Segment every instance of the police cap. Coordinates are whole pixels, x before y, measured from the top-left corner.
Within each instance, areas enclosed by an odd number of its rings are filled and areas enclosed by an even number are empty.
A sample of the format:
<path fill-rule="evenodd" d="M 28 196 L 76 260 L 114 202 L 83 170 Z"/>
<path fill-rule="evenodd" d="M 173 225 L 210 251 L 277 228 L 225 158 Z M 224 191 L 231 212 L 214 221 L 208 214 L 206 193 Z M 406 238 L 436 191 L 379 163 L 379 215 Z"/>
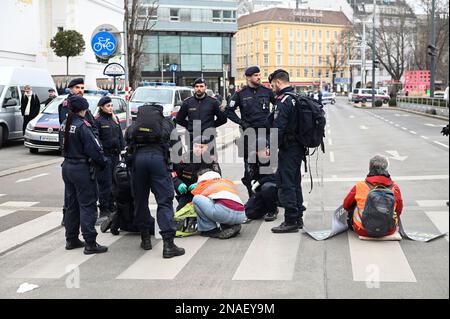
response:
<path fill-rule="evenodd" d="M 82 78 L 76 78 L 72 80 L 71 81 L 68 86 L 68 88 L 71 88 L 77 85 L 83 84 L 84 86 L 84 79 Z"/>
<path fill-rule="evenodd" d="M 54 92 L 56 92 L 55 89 L 51 88 L 48 90 L 49 93 Z"/>
<path fill-rule="evenodd" d="M 199 78 L 195 80 L 193 84 L 194 88 L 196 86 L 194 85 L 201 84 L 206 84 L 205 80 L 203 78 Z"/>
<path fill-rule="evenodd" d="M 112 102 L 112 100 L 109 96 L 105 96 L 101 98 L 98 103 L 98 106 L 102 106 Z"/>
<path fill-rule="evenodd" d="M 89 108 L 89 104 L 87 100 L 84 98 L 78 95 L 73 95 L 68 98 L 68 102 L 70 110 L 75 113 L 77 113 L 83 110 L 85 110 Z"/>
<path fill-rule="evenodd" d="M 261 72 L 259 67 L 257 66 L 252 66 L 248 68 L 247 68 L 245 72 L 246 77 L 247 76 L 251 76 L 256 73 L 260 73 Z"/>

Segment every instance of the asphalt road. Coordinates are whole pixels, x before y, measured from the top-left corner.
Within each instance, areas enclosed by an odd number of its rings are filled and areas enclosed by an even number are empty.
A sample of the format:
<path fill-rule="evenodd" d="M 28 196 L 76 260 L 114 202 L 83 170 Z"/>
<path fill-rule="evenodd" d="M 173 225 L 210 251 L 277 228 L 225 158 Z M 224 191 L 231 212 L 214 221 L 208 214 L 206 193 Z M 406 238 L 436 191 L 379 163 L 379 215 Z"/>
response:
<path fill-rule="evenodd" d="M 274 235 L 269 229 L 282 221 L 282 209 L 277 221 L 270 223 L 255 221 L 245 225 L 237 238 L 223 241 L 195 236 L 176 240 L 188 252 L 185 256 L 168 260 L 161 259 L 161 239 L 153 239 L 153 250 L 146 252 L 139 248 L 140 239 L 138 235 L 122 233 L 117 238 L 108 233 L 99 235 L 98 242 L 109 245 L 109 252 L 98 256 L 84 256 L 81 250 L 68 252 L 64 250 L 64 230 L 59 226 L 63 196 L 63 185 L 60 165 L 56 164 L 0 177 L 0 298 L 165 298 L 186 299 L 197 298 L 238 299 L 261 298 L 273 299 L 284 298 L 449 298 L 449 247 L 448 236 L 429 243 L 422 243 L 405 240 L 398 242 L 368 242 L 357 239 L 354 233 L 346 233 L 322 242 L 315 241 L 303 233 Z M 326 105 L 328 120 L 325 154 L 314 155 L 309 162 L 314 181 L 312 193 L 308 175 L 303 182 L 303 192 L 308 209 L 305 216 L 305 224 L 311 229 L 325 229 L 330 227 L 332 213 L 356 181 L 364 178 L 367 173 L 369 158 L 376 154 L 383 154 L 390 157 L 390 173 L 402 190 L 405 206 L 403 219 L 406 229 L 427 232 L 448 231 L 449 153 L 449 139 L 440 135 L 441 126 L 447 125 L 445 121 L 395 110 L 354 108 L 344 98 L 335 105 Z M 236 149 L 230 145 L 220 157 L 225 177 L 239 182 L 243 170 L 241 160 L 229 161 Z M 12 154 L 6 157 L 13 163 L 25 166 L 26 151 L 16 146 L 0 150 L 0 161 L 3 165 L 5 151 Z M 17 289 L 24 281 L 40 287 L 24 294 L 17 294 Z M 246 200 L 247 196 L 243 186 L 239 185 L 241 197 Z M 48 160 L 47 155 L 39 155 L 33 158 Z"/>

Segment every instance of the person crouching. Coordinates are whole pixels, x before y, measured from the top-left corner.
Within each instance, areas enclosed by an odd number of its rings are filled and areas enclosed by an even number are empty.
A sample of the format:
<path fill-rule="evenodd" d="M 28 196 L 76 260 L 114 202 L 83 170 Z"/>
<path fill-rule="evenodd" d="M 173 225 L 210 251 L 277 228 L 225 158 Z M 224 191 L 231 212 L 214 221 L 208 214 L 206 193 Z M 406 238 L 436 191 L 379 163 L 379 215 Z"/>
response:
<path fill-rule="evenodd" d="M 222 239 L 226 239 L 234 237 L 240 232 L 242 223 L 246 220 L 245 209 L 242 201 L 239 196 L 235 185 L 232 181 L 222 178 L 219 173 L 209 170 L 199 172 L 198 186 L 191 192 L 194 195 L 193 202 L 197 215 L 197 220 L 198 230 L 202 236 Z"/>

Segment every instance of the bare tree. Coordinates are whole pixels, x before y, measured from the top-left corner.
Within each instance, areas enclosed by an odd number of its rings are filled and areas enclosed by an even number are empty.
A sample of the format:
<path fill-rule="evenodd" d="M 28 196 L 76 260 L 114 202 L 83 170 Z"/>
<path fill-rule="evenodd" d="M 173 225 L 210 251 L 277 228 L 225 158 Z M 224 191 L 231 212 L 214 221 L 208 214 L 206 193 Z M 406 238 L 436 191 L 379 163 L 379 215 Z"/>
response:
<path fill-rule="evenodd" d="M 124 18 L 127 25 L 128 59 L 129 83 L 133 88 L 137 87 L 140 80 L 140 76 L 141 72 L 140 63 L 143 51 L 144 38 L 156 23 L 156 20 L 152 18 L 157 15 L 158 5 L 159 0 L 124 0 L 124 5 L 125 13 Z"/>
<path fill-rule="evenodd" d="M 332 75 L 332 83 L 333 91 L 336 91 L 336 85 L 335 81 L 338 73 L 342 72 L 349 67 L 348 61 L 354 58 L 356 54 L 353 41 L 354 37 L 354 29 L 350 28 L 347 28 L 340 33 L 336 39 L 328 44 L 330 48 L 327 48 L 327 59 L 326 64 Z M 328 49 L 330 53 L 328 56 Z"/>

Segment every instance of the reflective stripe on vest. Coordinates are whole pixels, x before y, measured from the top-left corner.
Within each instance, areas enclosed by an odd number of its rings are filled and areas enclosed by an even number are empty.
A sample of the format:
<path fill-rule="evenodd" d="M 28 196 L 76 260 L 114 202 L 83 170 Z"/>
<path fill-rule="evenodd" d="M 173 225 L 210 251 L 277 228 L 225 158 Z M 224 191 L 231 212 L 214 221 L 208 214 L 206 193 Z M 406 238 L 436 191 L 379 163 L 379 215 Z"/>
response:
<path fill-rule="evenodd" d="M 192 192 L 193 195 L 202 195 L 206 197 L 210 196 L 212 194 L 219 193 L 217 192 L 227 191 L 233 194 L 238 195 L 238 193 L 233 182 L 230 181 L 225 179 L 221 179 L 219 180 L 210 180 L 199 183 L 198 185 Z"/>

